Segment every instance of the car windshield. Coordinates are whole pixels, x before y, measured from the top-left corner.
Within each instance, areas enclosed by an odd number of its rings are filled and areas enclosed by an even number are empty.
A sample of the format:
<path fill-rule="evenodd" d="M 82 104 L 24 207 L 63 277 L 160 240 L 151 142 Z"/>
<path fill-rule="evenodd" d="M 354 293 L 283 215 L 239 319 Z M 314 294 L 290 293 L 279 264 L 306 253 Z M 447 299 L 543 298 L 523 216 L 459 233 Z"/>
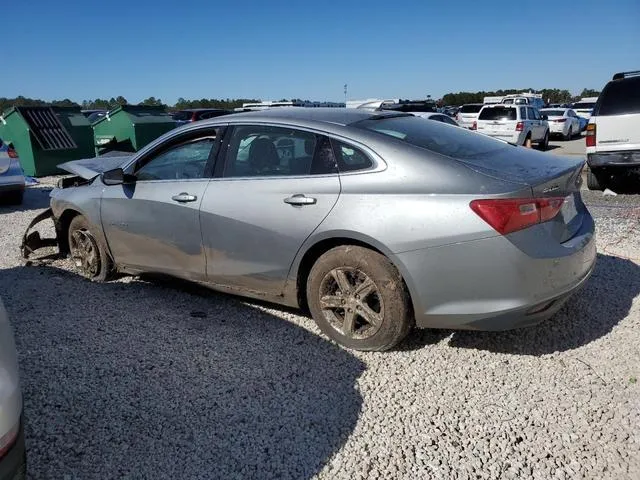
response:
<path fill-rule="evenodd" d="M 393 117 L 381 119 L 364 120 L 351 125 L 356 127 L 379 133 L 428 150 L 440 154 L 460 159 L 467 159 L 511 147 L 506 143 L 492 138 L 459 128 L 453 128 L 440 122 L 425 122 L 422 118 L 410 116 L 412 117 Z M 487 162 L 491 162 L 490 157 L 485 157 Z"/>
<path fill-rule="evenodd" d="M 172 116 L 173 120 L 178 121 L 185 121 L 190 120 L 192 116 L 192 112 L 182 111 L 178 112 L 177 112 Z"/>
<path fill-rule="evenodd" d="M 484 105 L 463 105 L 459 111 L 461 113 L 478 113 Z"/>
<path fill-rule="evenodd" d="M 593 102 L 579 102 L 573 105 L 574 110 L 575 109 L 593 109 L 595 105 L 595 103 Z"/>
<path fill-rule="evenodd" d="M 510 107 L 485 107 L 480 113 L 478 120 L 517 120 L 517 113 L 516 108 Z"/>
<path fill-rule="evenodd" d="M 595 114 L 601 116 L 616 115 L 640 113 L 640 77 L 627 78 L 627 79 L 611 81 L 605 88 L 601 94 Z"/>
<path fill-rule="evenodd" d="M 565 112 L 564 110 L 542 110 L 542 113 L 547 115 L 548 116 L 564 116 Z"/>

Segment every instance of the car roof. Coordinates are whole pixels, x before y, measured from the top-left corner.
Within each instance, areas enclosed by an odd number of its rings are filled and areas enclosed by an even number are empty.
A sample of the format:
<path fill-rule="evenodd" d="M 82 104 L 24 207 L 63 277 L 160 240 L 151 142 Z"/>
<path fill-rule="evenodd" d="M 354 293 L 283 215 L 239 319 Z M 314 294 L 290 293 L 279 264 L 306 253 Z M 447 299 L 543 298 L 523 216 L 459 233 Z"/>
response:
<path fill-rule="evenodd" d="M 256 111 L 236 113 L 205 121 L 212 123 L 228 123 L 249 121 L 269 122 L 273 121 L 287 123 L 302 123 L 306 124 L 313 123 L 332 124 L 346 126 L 365 119 L 405 116 L 411 116 L 410 114 L 402 112 L 388 111 L 374 111 L 362 109 L 319 107 L 273 107 L 268 109 Z"/>
<path fill-rule="evenodd" d="M 185 109 L 181 109 L 176 112 L 173 113 L 184 112 L 193 112 L 214 111 L 227 111 L 227 110 L 220 108 L 189 108 Z"/>

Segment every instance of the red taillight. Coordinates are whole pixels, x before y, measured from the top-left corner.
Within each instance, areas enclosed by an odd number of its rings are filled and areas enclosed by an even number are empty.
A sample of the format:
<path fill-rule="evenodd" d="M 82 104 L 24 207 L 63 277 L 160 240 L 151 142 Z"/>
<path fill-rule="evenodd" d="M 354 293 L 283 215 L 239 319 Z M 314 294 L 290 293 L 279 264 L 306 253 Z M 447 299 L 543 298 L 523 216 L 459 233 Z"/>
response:
<path fill-rule="evenodd" d="M 0 437 L 0 459 L 5 456 L 5 455 L 11 448 L 14 444 L 17 438 L 19 431 L 19 424 L 16 424 L 12 429 L 7 432 L 4 436 Z"/>
<path fill-rule="evenodd" d="M 563 197 L 551 197 L 549 198 L 519 199 L 497 199 L 475 200 L 470 203 L 471 209 L 496 230 L 504 235 L 550 220 L 556 216 L 560 210 L 564 201 Z"/>
<path fill-rule="evenodd" d="M 7 151 L 9 158 L 17 159 L 18 158 L 18 154 L 17 153 L 13 147 L 9 147 Z"/>
<path fill-rule="evenodd" d="M 567 122 L 565 121 L 568 119 L 564 118 L 560 118 L 562 119 L 558 119 L 554 120 L 554 122 L 561 123 Z"/>
<path fill-rule="evenodd" d="M 586 132 L 586 146 L 589 147 L 595 147 L 596 145 L 596 125 L 592 123 L 591 123 L 587 125 Z"/>
<path fill-rule="evenodd" d="M 517 122 L 516 127 L 516 131 L 520 131 L 520 132 L 524 130 L 524 122 Z"/>
<path fill-rule="evenodd" d="M 474 121 L 471 127 L 471 130 L 477 130 L 477 121 Z"/>

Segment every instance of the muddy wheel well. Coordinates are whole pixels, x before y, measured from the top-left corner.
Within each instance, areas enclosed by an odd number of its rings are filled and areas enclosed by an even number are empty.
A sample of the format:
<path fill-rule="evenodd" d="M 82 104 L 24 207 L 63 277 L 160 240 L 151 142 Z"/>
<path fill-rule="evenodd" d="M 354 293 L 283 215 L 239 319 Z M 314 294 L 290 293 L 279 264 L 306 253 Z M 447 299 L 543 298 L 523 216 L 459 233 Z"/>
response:
<path fill-rule="evenodd" d="M 68 209 L 63 212 L 58 221 L 57 228 L 58 241 L 61 254 L 69 254 L 68 236 L 68 232 L 70 224 L 73 218 L 82 214 L 74 210 Z"/>
<path fill-rule="evenodd" d="M 349 245 L 360 246 L 377 252 L 383 255 L 385 254 L 371 245 L 360 241 L 348 238 L 334 238 L 321 241 L 316 244 L 307 251 L 302 259 L 298 269 L 297 282 L 297 288 L 298 304 L 303 311 L 308 311 L 306 292 L 306 287 L 308 276 L 316 260 L 326 252 L 335 247 Z"/>

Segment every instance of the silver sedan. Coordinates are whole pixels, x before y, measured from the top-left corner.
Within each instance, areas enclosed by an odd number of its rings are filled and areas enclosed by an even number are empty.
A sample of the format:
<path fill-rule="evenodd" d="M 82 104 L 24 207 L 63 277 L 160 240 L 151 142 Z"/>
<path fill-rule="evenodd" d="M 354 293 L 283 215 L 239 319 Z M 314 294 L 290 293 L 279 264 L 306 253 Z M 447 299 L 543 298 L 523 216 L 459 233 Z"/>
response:
<path fill-rule="evenodd" d="M 51 208 L 32 223 L 53 216 L 61 252 L 70 255 L 88 278 L 105 281 L 114 270 L 126 273 L 158 272 L 205 283 L 222 291 L 308 309 L 322 331 L 343 346 L 365 350 L 387 350 L 400 342 L 413 327 L 498 330 L 535 324 L 551 316 L 590 275 L 595 259 L 594 221 L 579 196 L 583 159 L 569 159 L 524 149 L 446 124 L 399 113 L 323 108 L 281 108 L 216 118 L 173 130 L 131 157 L 100 158 L 66 163 L 60 166 L 76 176 L 64 179 L 52 193 Z M 34 232 L 24 236 L 23 252 L 26 256 L 45 242 Z"/>

